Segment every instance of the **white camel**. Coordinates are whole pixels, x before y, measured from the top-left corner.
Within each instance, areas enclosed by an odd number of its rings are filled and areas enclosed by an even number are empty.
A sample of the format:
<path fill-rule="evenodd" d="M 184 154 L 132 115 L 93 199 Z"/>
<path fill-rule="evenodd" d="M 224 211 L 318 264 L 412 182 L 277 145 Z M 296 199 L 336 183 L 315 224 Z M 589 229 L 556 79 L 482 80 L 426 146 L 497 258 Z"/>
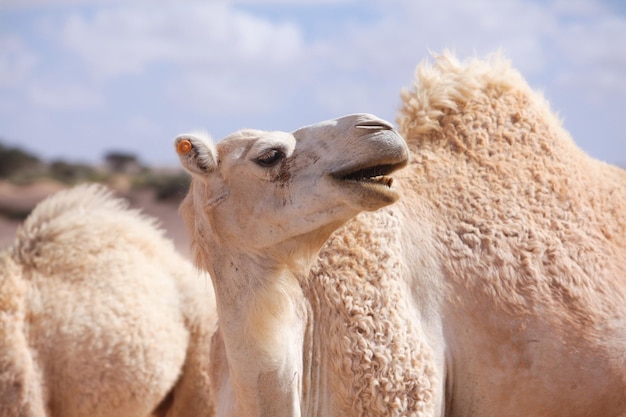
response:
<path fill-rule="evenodd" d="M 307 395 L 312 387 L 303 386 L 302 376 L 312 370 L 313 360 L 302 347 L 310 331 L 306 303 L 298 277 L 305 278 L 319 250 L 333 231 L 362 210 L 373 210 L 389 204 L 398 198 L 388 174 L 406 164 L 408 152 L 405 142 L 387 122 L 365 113 L 335 119 L 299 129 L 292 133 L 245 130 L 229 135 L 214 148 L 208 137 L 201 135 L 181 135 L 175 140 L 182 164 L 193 175 L 190 190 L 180 209 L 187 226 L 194 236 L 192 248 L 196 262 L 210 273 L 216 292 L 219 324 L 211 359 L 216 368 L 215 380 L 218 415 L 252 416 L 257 415 L 277 416 L 298 414 L 302 405 L 300 395 Z"/>
<path fill-rule="evenodd" d="M 213 274 L 220 327 L 213 340 L 211 378 L 219 416 L 552 416 L 626 416 L 626 172 L 590 158 L 576 146 L 544 101 L 504 59 L 458 61 L 447 53 L 418 68 L 414 89 L 404 92 L 398 123 L 411 151 L 410 166 L 395 173 L 398 203 L 382 208 L 397 198 L 384 175 L 401 165 L 406 151 L 387 123 L 374 120 L 369 134 L 350 117 L 306 127 L 291 134 L 244 131 L 227 138 L 214 148 L 200 136 L 184 135 L 176 140 L 183 165 L 193 174 L 192 184 L 180 210 L 192 237 L 196 264 Z M 360 211 L 378 210 L 352 218 L 330 237 L 308 275 L 305 270 L 330 232 Z"/>
<path fill-rule="evenodd" d="M 100 185 L 83 185 L 56 194 L 39 204 L 25 221 L 11 247 L 0 253 L 0 417 L 81 417 L 214 416 L 208 378 L 210 341 L 216 325 L 214 295 L 208 278 L 198 274 L 191 264 L 176 252 L 173 245 L 151 219 L 127 208 L 124 200 L 113 197 L 110 191 Z"/>

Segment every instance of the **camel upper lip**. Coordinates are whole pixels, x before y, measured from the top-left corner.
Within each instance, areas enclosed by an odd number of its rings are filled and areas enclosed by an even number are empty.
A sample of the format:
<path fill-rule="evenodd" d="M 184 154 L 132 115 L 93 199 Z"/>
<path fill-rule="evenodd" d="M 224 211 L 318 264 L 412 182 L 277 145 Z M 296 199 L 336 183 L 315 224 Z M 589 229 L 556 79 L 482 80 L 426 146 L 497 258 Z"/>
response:
<path fill-rule="evenodd" d="M 400 161 L 387 161 L 383 162 L 377 161 L 376 163 L 354 166 L 332 173 L 332 177 L 338 180 L 360 182 L 375 183 L 391 187 L 394 179 L 388 175 L 402 168 L 407 165 L 407 158 Z"/>

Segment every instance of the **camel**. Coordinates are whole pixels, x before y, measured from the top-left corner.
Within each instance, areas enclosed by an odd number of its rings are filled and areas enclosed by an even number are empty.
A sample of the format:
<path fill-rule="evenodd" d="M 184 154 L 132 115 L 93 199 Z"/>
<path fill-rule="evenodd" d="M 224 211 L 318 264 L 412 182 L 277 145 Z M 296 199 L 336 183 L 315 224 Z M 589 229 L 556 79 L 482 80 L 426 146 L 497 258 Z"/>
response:
<path fill-rule="evenodd" d="M 176 141 L 182 164 L 193 176 L 191 187 L 179 210 L 191 235 L 195 264 L 210 272 L 215 288 L 219 325 L 212 340 L 210 377 L 219 416 L 427 416 L 480 417 L 563 416 L 626 416 L 626 171 L 594 159 L 578 148 L 542 96 L 531 89 L 521 75 L 501 56 L 460 62 L 448 52 L 418 66 L 413 87 L 402 92 L 402 106 L 396 121 L 410 151 L 410 163 L 402 169 L 400 159 L 381 163 L 394 170 L 362 169 L 372 149 L 367 142 L 354 142 L 339 119 L 286 134 L 243 131 L 213 146 L 203 135 L 182 135 Z M 354 187 L 370 187 L 370 175 L 395 189 L 393 197 L 355 204 Z M 394 182 L 384 179 L 394 171 Z"/>
<path fill-rule="evenodd" d="M 374 210 L 394 202 L 398 197 L 389 174 L 407 164 L 408 151 L 405 142 L 388 122 L 368 114 L 356 114 L 300 128 L 292 133 L 246 129 L 231 134 L 215 146 L 206 134 L 187 134 L 177 137 L 175 143 L 182 164 L 192 176 L 190 191 L 179 207 L 187 228 L 193 233 L 192 250 L 197 265 L 210 273 L 216 293 L 219 329 L 214 338 L 211 359 L 218 415 L 249 416 L 259 415 L 278 416 L 299 414 L 301 393 L 308 391 L 299 377 L 311 369 L 312 361 L 301 348 L 309 331 L 303 293 L 295 276 L 306 276 L 319 250 L 333 231 L 363 210 Z"/>
<path fill-rule="evenodd" d="M 210 340 L 216 326 L 214 296 L 210 280 L 196 270 L 191 263 L 176 252 L 174 246 L 152 219 L 128 208 L 124 200 L 117 198 L 104 186 L 92 184 L 61 191 L 38 204 L 20 228 L 14 243 L 0 254 L 0 417 L 68 417 L 213 416 L 213 401 L 208 383 Z"/>

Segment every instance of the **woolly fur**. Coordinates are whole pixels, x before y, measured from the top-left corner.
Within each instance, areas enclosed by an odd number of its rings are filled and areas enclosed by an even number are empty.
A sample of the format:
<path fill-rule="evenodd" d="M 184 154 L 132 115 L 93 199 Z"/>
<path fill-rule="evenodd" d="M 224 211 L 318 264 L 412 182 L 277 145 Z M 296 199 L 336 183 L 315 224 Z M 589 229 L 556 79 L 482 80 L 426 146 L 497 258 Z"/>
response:
<path fill-rule="evenodd" d="M 413 189 L 431 200 L 447 223 L 440 236 L 452 276 L 483 277 L 463 284 L 471 287 L 478 284 L 490 299 L 504 308 L 518 313 L 531 310 L 540 301 L 555 305 L 554 312 L 575 313 L 571 320 L 587 321 L 601 310 L 606 313 L 622 304 L 626 264 L 624 253 L 626 246 L 626 176 L 623 171 L 590 158 L 578 148 L 553 114 L 543 97 L 530 89 L 518 72 L 510 68 L 509 63 L 496 54 L 490 61 L 471 60 L 461 64 L 448 53 L 436 58 L 434 66 L 422 65 L 418 68 L 414 91 L 402 93 L 404 103 L 398 118 L 400 129 L 412 148 L 414 159 L 409 172 L 415 185 Z M 603 299 L 605 294 L 615 294 L 615 299 Z"/>
<path fill-rule="evenodd" d="M 457 393 L 451 392 L 451 415 L 473 412 L 477 415 L 621 415 L 626 412 L 623 341 L 626 334 L 626 172 L 591 158 L 578 148 L 542 96 L 532 90 L 507 61 L 497 54 L 484 61 L 473 59 L 460 63 L 448 52 L 418 67 L 413 88 L 402 92 L 403 103 L 397 119 L 400 131 L 409 143 L 413 157 L 410 167 L 399 174 L 406 204 L 418 202 L 430 207 L 434 220 L 436 247 L 448 290 L 442 309 L 445 331 L 455 359 Z M 494 379 L 502 367 L 505 373 L 487 385 L 475 379 L 461 380 L 464 371 Z M 532 382 L 541 379 L 541 391 Z"/>
<path fill-rule="evenodd" d="M 404 270 L 398 255 L 402 250 L 400 246 L 401 224 L 391 211 L 385 210 L 374 214 L 363 214 L 349 223 L 332 237 L 320 254 L 319 260 L 305 284 L 305 292 L 313 307 L 320 341 L 334 340 L 332 343 L 324 343 L 322 356 L 331 358 L 328 373 L 329 392 L 340 409 L 339 415 L 368 416 L 425 416 L 433 414 L 433 392 L 436 384 L 430 349 L 424 345 L 414 327 L 406 305 L 402 274 Z"/>
<path fill-rule="evenodd" d="M 60 192 L 39 204 L 23 224 L 13 245 L 0 255 L 0 416 L 134 416 L 154 414 L 212 416 L 212 402 L 206 375 L 210 338 L 216 326 L 213 295 L 210 280 L 198 274 L 189 263 L 180 256 L 154 220 L 128 208 L 124 200 L 113 197 L 110 191 L 100 185 L 84 185 Z"/>

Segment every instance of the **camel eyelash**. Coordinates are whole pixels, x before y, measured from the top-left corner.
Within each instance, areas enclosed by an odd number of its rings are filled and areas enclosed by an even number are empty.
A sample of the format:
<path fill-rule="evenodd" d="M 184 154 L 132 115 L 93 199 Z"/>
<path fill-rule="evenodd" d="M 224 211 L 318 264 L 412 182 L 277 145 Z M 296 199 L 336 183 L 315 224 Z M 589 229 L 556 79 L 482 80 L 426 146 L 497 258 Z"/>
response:
<path fill-rule="evenodd" d="M 255 163 L 263 167 L 269 168 L 275 165 L 282 160 L 283 160 L 286 154 L 282 149 L 278 148 L 271 148 L 265 151 L 264 151 L 258 156 L 254 160 Z"/>

